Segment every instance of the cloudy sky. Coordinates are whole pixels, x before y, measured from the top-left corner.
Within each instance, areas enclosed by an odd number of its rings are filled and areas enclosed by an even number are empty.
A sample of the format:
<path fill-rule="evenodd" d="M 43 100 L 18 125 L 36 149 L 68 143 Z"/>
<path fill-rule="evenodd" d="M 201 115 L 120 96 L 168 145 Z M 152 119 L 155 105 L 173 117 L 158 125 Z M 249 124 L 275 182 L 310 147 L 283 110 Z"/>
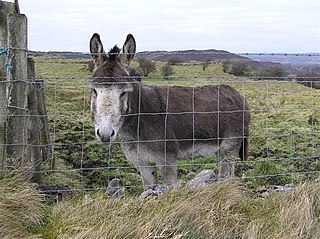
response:
<path fill-rule="evenodd" d="M 106 48 L 111 48 L 115 43 L 122 46 L 127 33 L 132 33 L 137 40 L 137 51 L 152 50 L 205 49 L 221 49 L 238 53 L 251 52 L 268 52 L 295 53 L 320 52 L 320 19 L 319 12 L 320 5 L 319 0 L 184 0 L 63 0 L 20 0 L 20 6 L 21 12 L 27 15 L 29 26 L 29 50 L 51 50 L 88 52 L 88 41 L 94 32 L 99 32 Z"/>

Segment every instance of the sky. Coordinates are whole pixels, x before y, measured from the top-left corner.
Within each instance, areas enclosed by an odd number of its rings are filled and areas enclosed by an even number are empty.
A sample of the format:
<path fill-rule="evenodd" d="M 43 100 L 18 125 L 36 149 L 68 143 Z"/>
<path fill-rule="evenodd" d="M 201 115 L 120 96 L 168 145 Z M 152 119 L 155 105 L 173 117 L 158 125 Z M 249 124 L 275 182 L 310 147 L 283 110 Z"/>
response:
<path fill-rule="evenodd" d="M 239 53 L 299 53 L 320 52 L 320 1 L 316 0 L 182 0 L 54 0 L 20 0 L 20 11 L 28 17 L 28 28 L 29 50 L 54 51 L 67 51 L 88 52 L 89 41 L 93 33 L 99 33 L 106 49 L 110 48 L 116 44 L 121 47 L 128 33 L 134 34 L 137 44 L 137 51 L 154 50 L 218 49 Z"/>

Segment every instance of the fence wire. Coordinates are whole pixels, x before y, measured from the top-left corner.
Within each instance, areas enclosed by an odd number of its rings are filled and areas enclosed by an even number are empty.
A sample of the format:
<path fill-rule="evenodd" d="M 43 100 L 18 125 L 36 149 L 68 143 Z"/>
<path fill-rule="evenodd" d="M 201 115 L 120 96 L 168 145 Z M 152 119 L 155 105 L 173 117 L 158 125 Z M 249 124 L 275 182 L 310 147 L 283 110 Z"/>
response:
<path fill-rule="evenodd" d="M 180 112 L 168 112 L 170 89 L 176 85 L 193 87 L 193 100 L 195 87 L 205 85 L 227 84 L 235 87 L 249 103 L 252 118 L 249 137 L 251 142 L 248 161 L 236 160 L 236 175 L 243 180 L 266 183 L 287 183 L 318 176 L 320 172 L 320 90 L 312 87 L 318 80 L 319 76 L 281 76 L 277 77 L 265 76 L 233 76 L 220 73 L 216 75 L 212 72 L 205 74 L 198 69 L 193 69 L 184 76 L 179 72 L 164 79 L 159 75 L 154 74 L 147 77 L 142 77 L 142 84 L 150 86 L 160 86 L 167 87 L 167 95 L 164 112 L 140 112 L 121 115 L 126 117 L 133 116 L 143 117 L 160 115 L 165 117 L 165 132 L 163 138 L 146 140 L 140 139 L 137 135 L 137 140 L 121 142 L 131 144 L 138 143 L 137 155 L 142 144 L 151 143 L 165 143 L 193 141 L 192 156 L 195 151 L 194 142 L 199 141 L 195 136 L 195 125 L 193 124 L 193 138 L 169 139 L 166 124 L 169 117 L 176 115 L 192 115 L 195 122 L 194 114 L 217 114 L 246 112 L 246 110 L 233 110 L 225 112 L 216 111 L 200 112 L 194 109 L 194 99 L 190 111 Z M 27 144 L 26 147 L 39 147 L 52 146 L 55 163 L 55 169 L 45 161 L 41 171 L 36 172 L 43 174 L 47 183 L 65 183 L 71 187 L 65 191 L 86 191 L 105 190 L 109 181 L 115 178 L 120 178 L 123 185 L 130 190 L 141 189 L 142 185 L 136 169 L 127 162 L 121 150 L 119 141 L 106 145 L 100 145 L 95 138 L 90 111 L 90 100 L 91 92 L 89 85 L 91 72 L 84 68 L 85 62 L 73 63 L 71 59 L 64 63 L 51 61 L 36 57 L 37 80 L 44 80 L 48 113 L 38 117 L 48 117 L 49 121 L 51 141 L 50 145 L 37 145 Z M 198 170 L 212 168 L 217 171 L 218 163 L 214 155 L 208 159 L 203 158 L 179 161 L 177 165 L 180 179 L 191 179 Z M 240 53 L 249 56 L 320 57 L 318 53 L 307 54 L 295 53 Z M 22 82 L 33 85 L 28 79 L 11 79 L 10 82 Z M 225 137 L 219 137 L 200 139 L 204 141 L 223 140 Z M 0 170 L 4 172 L 21 171 L 20 168 L 9 168 Z M 197 65 L 175 65 L 183 70 Z M 0 76 L 0 86 L 6 83 L 6 76 Z M 226 55 L 214 52 L 205 54 L 214 55 Z M 188 52 L 173 53 L 183 55 L 192 54 Z M 16 144 L 4 144 L 0 146 L 11 146 Z M 152 53 L 138 53 L 147 56 Z M 309 89 L 301 84 L 311 85 Z M 142 102 L 139 96 L 139 110 Z M 56 53 L 47 53 L 50 57 Z M 165 150 L 164 158 L 168 156 Z M 28 172 L 35 172 L 29 168 Z M 36 115 L 27 115 L 31 117 Z"/>

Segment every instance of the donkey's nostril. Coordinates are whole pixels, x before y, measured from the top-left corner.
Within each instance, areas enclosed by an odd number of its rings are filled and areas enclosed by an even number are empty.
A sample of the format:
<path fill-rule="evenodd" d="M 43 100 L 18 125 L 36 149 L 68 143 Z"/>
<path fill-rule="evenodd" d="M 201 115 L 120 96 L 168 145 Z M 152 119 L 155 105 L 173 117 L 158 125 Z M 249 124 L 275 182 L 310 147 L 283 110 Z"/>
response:
<path fill-rule="evenodd" d="M 115 135 L 115 131 L 113 130 L 112 129 L 111 137 L 113 137 Z"/>
<path fill-rule="evenodd" d="M 100 133 L 98 128 L 96 132 L 96 133 L 98 137 L 100 137 Z"/>

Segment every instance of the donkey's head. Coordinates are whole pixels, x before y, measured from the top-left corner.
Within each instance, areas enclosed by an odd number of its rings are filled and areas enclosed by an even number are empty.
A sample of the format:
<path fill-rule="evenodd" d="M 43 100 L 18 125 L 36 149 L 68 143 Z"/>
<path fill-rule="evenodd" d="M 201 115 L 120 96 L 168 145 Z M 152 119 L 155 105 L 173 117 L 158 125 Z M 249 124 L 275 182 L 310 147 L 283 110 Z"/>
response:
<path fill-rule="evenodd" d="M 110 50 L 108 54 L 105 53 L 99 34 L 95 33 L 90 40 L 90 50 L 92 58 L 95 63 L 96 68 L 89 85 L 92 90 L 91 95 L 91 110 L 93 117 L 96 137 L 100 142 L 105 143 L 112 142 L 116 137 L 123 122 L 123 115 L 127 113 L 128 109 L 128 95 L 133 89 L 133 83 L 134 79 L 129 76 L 129 64 L 133 58 L 136 50 L 136 45 L 134 37 L 130 34 L 127 37 L 122 49 L 115 46 Z"/>

